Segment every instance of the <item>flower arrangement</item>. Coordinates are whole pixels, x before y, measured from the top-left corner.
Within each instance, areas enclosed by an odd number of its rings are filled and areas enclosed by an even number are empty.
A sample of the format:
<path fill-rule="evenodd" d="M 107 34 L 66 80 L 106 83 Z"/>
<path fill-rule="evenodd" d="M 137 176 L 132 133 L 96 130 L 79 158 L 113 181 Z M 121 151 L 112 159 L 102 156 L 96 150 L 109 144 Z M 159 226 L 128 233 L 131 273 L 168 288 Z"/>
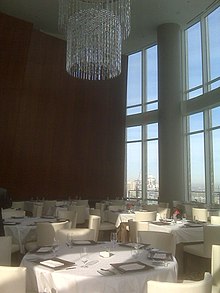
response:
<path fill-rule="evenodd" d="M 133 208 L 133 204 L 128 202 L 126 205 L 127 210 L 131 210 Z"/>
<path fill-rule="evenodd" d="M 182 208 L 180 207 L 174 207 L 172 213 L 173 219 L 182 219 L 182 218 L 184 214 L 184 212 Z"/>

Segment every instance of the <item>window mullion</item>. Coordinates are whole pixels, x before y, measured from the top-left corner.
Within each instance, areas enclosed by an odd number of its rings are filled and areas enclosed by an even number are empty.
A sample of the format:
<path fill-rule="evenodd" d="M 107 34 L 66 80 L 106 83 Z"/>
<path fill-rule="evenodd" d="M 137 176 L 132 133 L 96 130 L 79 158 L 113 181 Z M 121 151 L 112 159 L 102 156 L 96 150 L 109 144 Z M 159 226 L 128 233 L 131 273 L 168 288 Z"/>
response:
<path fill-rule="evenodd" d="M 201 29 L 202 55 L 202 63 L 203 87 L 203 93 L 207 93 L 209 90 L 208 86 L 208 82 L 210 75 L 210 70 L 209 57 L 208 59 L 209 53 L 209 38 L 207 32 L 207 22 L 206 18 L 203 17 L 201 20 Z"/>
<path fill-rule="evenodd" d="M 206 199 L 206 203 L 209 204 L 211 203 L 211 182 L 214 180 L 211 180 L 211 170 L 212 168 L 210 143 L 209 131 L 208 130 L 210 126 L 209 119 L 209 111 L 207 110 L 205 111 L 204 112 L 204 147 L 205 165 L 205 185 Z"/>

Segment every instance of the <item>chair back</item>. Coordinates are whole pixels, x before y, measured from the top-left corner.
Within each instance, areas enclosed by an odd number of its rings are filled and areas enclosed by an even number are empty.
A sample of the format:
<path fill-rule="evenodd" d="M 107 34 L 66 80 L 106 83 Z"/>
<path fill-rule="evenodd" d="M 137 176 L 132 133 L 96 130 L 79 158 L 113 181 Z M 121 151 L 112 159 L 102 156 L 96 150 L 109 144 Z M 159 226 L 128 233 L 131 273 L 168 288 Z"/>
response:
<path fill-rule="evenodd" d="M 84 224 L 86 220 L 86 207 L 85 205 L 79 206 L 81 205 L 72 205 L 68 207 L 68 210 L 73 211 L 75 211 L 77 214 L 77 220 L 76 224 Z"/>
<path fill-rule="evenodd" d="M 58 210 L 58 215 L 57 213 L 58 219 L 63 220 L 69 220 L 70 222 L 70 228 L 76 228 L 77 218 L 77 214 L 76 210 L 74 211 L 75 210 L 70 211 L 62 210 Z"/>
<path fill-rule="evenodd" d="M 25 215 L 25 211 L 23 210 L 19 210 L 11 208 L 7 208 L 9 209 L 2 209 L 2 217 L 3 219 L 7 219 L 13 217 L 24 217 Z"/>
<path fill-rule="evenodd" d="M 167 202 L 159 202 L 158 205 L 159 207 L 168 208 L 169 208 L 169 203 Z"/>
<path fill-rule="evenodd" d="M 10 266 L 11 264 L 11 260 L 12 242 L 12 237 L 10 236 L 0 236 L 0 265 L 3 266 Z M 2 291 L 0 290 L 0 292 L 4 292 Z M 1 280 L 1 276 L 0 278 Z"/>
<path fill-rule="evenodd" d="M 10 293 L 14 292 L 19 293 L 26 293 L 26 268 L 24 267 L 12 267 L 0 266 L 0 292 L 3 293 Z"/>
<path fill-rule="evenodd" d="M 159 249 L 173 254 L 174 255 L 175 255 L 176 247 L 176 243 L 175 236 L 171 233 L 162 232 L 156 231 L 140 231 L 139 233 L 138 231 L 138 236 L 141 243 L 148 244 L 153 248 Z"/>
<path fill-rule="evenodd" d="M 193 220 L 193 214 L 192 210 L 193 208 L 193 204 L 191 203 L 185 203 L 183 204 L 184 208 L 187 221 L 188 220 Z"/>
<path fill-rule="evenodd" d="M 220 216 L 211 216 L 210 219 L 211 224 L 213 224 L 220 225 Z"/>
<path fill-rule="evenodd" d="M 43 205 L 35 204 L 34 203 L 32 213 L 33 217 L 41 217 L 43 213 Z"/>
<path fill-rule="evenodd" d="M 209 258 L 211 258 L 212 252 L 212 245 L 220 245 L 220 225 L 205 225 L 203 229 L 204 229 L 204 255 L 205 255 Z"/>
<path fill-rule="evenodd" d="M 147 231 L 149 227 L 149 223 L 148 222 L 136 221 L 132 220 L 128 220 L 129 232 L 129 241 L 135 243 L 136 243 L 140 242 L 138 236 L 138 232 L 143 231 Z"/>
<path fill-rule="evenodd" d="M 45 200 L 43 203 L 43 210 L 42 212 L 43 216 L 53 216 L 55 212 L 56 202 L 58 201 L 54 200 Z"/>
<path fill-rule="evenodd" d="M 157 212 L 159 215 L 160 219 L 166 219 L 170 218 L 170 208 L 161 207 L 159 206 L 157 210 Z"/>
<path fill-rule="evenodd" d="M 108 208 L 109 211 L 113 211 L 117 212 L 118 211 L 123 211 L 124 209 L 124 205 L 109 205 Z"/>
<path fill-rule="evenodd" d="M 135 211 L 135 221 L 154 221 L 156 220 L 157 212 L 158 211 Z"/>
<path fill-rule="evenodd" d="M 13 201 L 12 204 L 12 208 L 17 209 L 25 210 L 24 209 L 24 201 Z"/>
<path fill-rule="evenodd" d="M 193 206 L 192 211 L 193 220 L 205 222 L 207 222 L 208 218 L 208 210 L 205 208 L 198 208 L 194 207 Z"/>
<path fill-rule="evenodd" d="M 88 228 L 91 229 L 95 230 L 95 239 L 94 239 L 97 243 L 99 234 L 101 219 L 101 217 L 96 215 L 90 215 L 89 218 Z"/>
<path fill-rule="evenodd" d="M 51 223 L 47 222 L 37 223 L 37 245 L 40 246 L 49 246 L 53 245 L 55 240 L 56 240 L 56 232 L 61 229 L 64 229 L 69 228 L 69 221 L 64 221 L 66 222 L 61 222 Z"/>
<path fill-rule="evenodd" d="M 76 201 L 76 205 L 81 206 L 89 207 L 87 206 L 89 206 L 88 199 L 83 200 L 82 198 L 80 201 L 80 199 Z"/>
<path fill-rule="evenodd" d="M 62 229 L 57 231 L 56 234 L 56 239 L 58 240 L 59 244 L 63 244 L 67 243 L 67 235 L 69 238 L 70 236 L 72 240 L 90 240 L 95 241 L 95 230 L 87 228 L 74 228 L 72 229 Z"/>
<path fill-rule="evenodd" d="M 151 211 L 157 211 L 157 210 L 159 206 L 158 204 L 144 204 L 143 207 L 144 210 Z"/>
<path fill-rule="evenodd" d="M 101 216 L 101 209 L 97 208 L 90 208 L 89 213 L 90 215 L 94 215 L 102 217 Z"/>
<path fill-rule="evenodd" d="M 157 293 L 159 292 L 168 293 L 211 293 L 212 291 L 212 277 L 210 273 L 206 272 L 205 272 L 203 280 L 198 281 L 182 282 L 183 283 L 177 282 L 178 283 L 165 282 L 155 281 L 151 280 L 147 282 L 147 288 L 146 292 L 149 293 Z"/>
<path fill-rule="evenodd" d="M 212 245 L 212 250 L 211 267 L 211 272 L 213 279 L 213 285 L 218 287 L 220 293 L 220 245 Z"/>

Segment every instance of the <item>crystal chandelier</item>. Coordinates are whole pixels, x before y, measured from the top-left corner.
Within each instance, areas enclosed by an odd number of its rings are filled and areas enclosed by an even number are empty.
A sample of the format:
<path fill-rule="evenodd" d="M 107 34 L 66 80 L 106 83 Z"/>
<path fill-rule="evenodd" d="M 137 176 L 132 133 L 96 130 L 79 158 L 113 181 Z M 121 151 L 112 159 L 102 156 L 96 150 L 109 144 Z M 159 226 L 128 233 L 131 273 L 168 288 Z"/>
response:
<path fill-rule="evenodd" d="M 104 80 L 118 76 L 121 72 L 121 54 L 122 40 L 125 40 L 128 36 L 130 32 L 130 0 L 59 0 L 59 20 L 58 25 L 59 31 L 66 35 L 67 41 L 66 64 L 66 69 L 69 74 L 77 78 L 93 80 Z"/>

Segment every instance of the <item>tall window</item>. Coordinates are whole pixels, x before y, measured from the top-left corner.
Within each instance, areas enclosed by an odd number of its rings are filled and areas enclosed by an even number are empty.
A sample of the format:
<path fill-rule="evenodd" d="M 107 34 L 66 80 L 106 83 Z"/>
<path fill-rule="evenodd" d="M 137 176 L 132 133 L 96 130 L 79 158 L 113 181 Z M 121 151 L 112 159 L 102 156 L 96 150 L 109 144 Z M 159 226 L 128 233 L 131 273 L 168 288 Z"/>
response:
<path fill-rule="evenodd" d="M 126 184 L 127 196 L 129 198 L 145 198 L 143 199 L 153 200 L 158 198 L 158 184 L 159 180 L 158 175 L 158 126 L 156 113 L 158 108 L 158 81 L 157 58 L 157 46 L 155 45 L 129 56 L 128 60 L 127 105 L 127 144 L 126 142 L 127 158 L 126 163 L 127 169 Z M 150 119 L 148 115 L 150 111 L 152 115 Z"/>
<path fill-rule="evenodd" d="M 219 66 L 220 62 L 220 56 L 219 52 L 220 48 L 220 37 L 219 33 L 220 21 L 220 6 L 212 12 L 206 16 L 201 18 L 201 21 L 194 24 L 185 31 L 186 69 L 186 77 L 185 81 L 186 85 L 186 92 L 185 90 L 186 99 L 191 99 L 203 94 L 220 86 L 220 70 Z"/>
<path fill-rule="evenodd" d="M 186 29 L 185 34 L 185 66 L 186 70 L 185 79 L 185 102 L 187 106 L 185 114 L 186 124 L 186 174 L 188 190 L 188 199 L 211 204 L 220 204 L 220 91 L 210 92 L 220 86 L 220 37 L 219 33 L 220 19 L 220 7 L 217 7 L 215 10 L 206 15 L 198 22 Z"/>

